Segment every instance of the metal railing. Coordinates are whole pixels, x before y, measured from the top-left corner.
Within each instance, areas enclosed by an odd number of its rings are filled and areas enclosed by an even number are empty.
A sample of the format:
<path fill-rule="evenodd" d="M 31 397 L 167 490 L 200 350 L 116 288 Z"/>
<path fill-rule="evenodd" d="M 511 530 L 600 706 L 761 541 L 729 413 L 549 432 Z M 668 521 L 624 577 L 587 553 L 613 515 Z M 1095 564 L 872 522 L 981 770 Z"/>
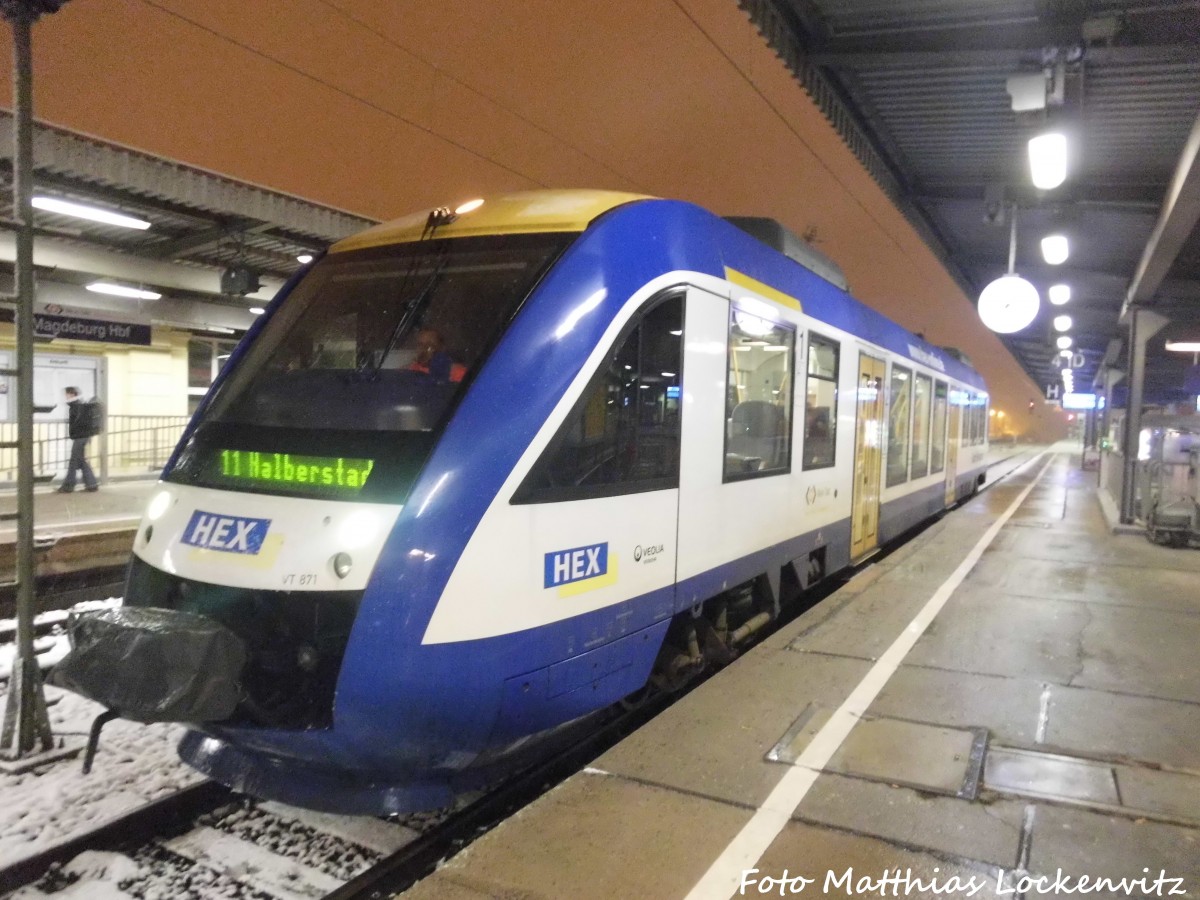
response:
<path fill-rule="evenodd" d="M 87 445 L 87 460 L 99 477 L 109 479 L 142 476 L 151 477 L 164 466 L 189 420 L 188 416 L 154 416 L 106 415 L 104 430 Z M 34 423 L 34 464 L 35 478 L 44 481 L 64 476 L 71 448 L 66 421 Z M 15 448 L 0 449 L 0 489 L 17 484 L 17 452 Z M 9 422 L 0 422 L 0 442 L 17 441 L 17 424 Z"/>

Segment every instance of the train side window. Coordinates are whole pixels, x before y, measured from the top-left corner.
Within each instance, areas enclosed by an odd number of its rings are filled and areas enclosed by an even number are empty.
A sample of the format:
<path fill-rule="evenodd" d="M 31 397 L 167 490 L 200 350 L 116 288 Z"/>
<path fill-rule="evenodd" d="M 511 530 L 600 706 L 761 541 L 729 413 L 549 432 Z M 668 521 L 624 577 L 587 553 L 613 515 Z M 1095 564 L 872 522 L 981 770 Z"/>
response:
<path fill-rule="evenodd" d="M 725 458 L 723 481 L 728 482 L 747 478 L 788 473 L 791 469 L 791 412 L 793 408 L 793 358 L 796 336 L 795 330 L 788 326 L 755 316 L 735 307 L 732 311 L 728 348 Z"/>
<path fill-rule="evenodd" d="M 944 470 L 944 464 L 947 420 L 947 404 L 948 388 L 946 382 L 939 381 L 935 382 L 932 423 L 932 437 L 930 447 L 930 473 L 936 473 Z"/>
<path fill-rule="evenodd" d="M 929 451 L 930 404 L 932 385 L 930 376 L 917 374 L 914 381 L 911 478 L 915 479 L 925 477 L 928 473 Z"/>
<path fill-rule="evenodd" d="M 678 487 L 679 469 L 682 366 L 683 294 L 673 293 L 647 307 L 626 326 L 579 401 L 513 497 L 516 504 L 586 499 Z"/>
<path fill-rule="evenodd" d="M 887 487 L 903 483 L 908 478 L 908 462 L 911 415 L 911 396 L 912 374 L 910 370 L 893 364 L 891 373 L 886 476 Z"/>
<path fill-rule="evenodd" d="M 840 346 L 832 340 L 810 333 L 808 345 L 806 381 L 805 424 L 803 452 L 803 469 L 827 468 L 835 464 L 837 409 L 837 384 Z"/>

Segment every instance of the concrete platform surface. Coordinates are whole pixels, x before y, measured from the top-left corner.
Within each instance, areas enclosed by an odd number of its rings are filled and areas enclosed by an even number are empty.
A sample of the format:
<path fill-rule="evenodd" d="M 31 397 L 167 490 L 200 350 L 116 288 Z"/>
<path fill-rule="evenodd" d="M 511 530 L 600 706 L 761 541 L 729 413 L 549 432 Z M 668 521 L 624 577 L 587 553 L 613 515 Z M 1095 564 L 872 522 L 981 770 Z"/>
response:
<path fill-rule="evenodd" d="M 1200 552 L 1158 547 L 1139 535 L 1113 534 L 1100 509 L 1094 472 L 1084 472 L 1074 447 L 1059 446 L 1038 457 L 875 564 L 574 776 L 452 858 L 404 895 L 413 898 L 725 898 L 733 896 L 1112 897 L 1200 896 Z"/>
<path fill-rule="evenodd" d="M 101 486 L 97 492 L 87 492 L 81 487 L 70 493 L 58 493 L 55 487 L 37 486 L 34 495 L 34 520 L 35 536 L 49 536 L 67 534 L 81 534 L 135 528 L 140 519 L 146 504 L 157 482 L 157 477 L 144 480 L 114 482 Z M 0 491 L 0 512 L 8 513 L 17 512 L 17 495 L 15 490 Z M 0 544 L 16 542 L 16 521 L 0 521 Z"/>

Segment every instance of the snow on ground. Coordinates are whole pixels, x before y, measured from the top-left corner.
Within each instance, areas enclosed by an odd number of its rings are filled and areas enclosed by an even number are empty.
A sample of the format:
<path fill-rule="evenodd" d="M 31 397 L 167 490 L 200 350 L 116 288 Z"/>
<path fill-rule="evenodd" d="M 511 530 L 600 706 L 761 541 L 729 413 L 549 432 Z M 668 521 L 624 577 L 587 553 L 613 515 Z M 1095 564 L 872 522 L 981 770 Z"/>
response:
<path fill-rule="evenodd" d="M 118 597 L 100 601 L 87 601 L 76 604 L 69 609 L 49 611 L 36 616 L 34 625 L 51 628 L 51 633 L 35 638 L 34 648 L 43 672 L 61 660 L 69 650 L 69 642 L 64 628 L 70 613 L 119 607 L 123 601 Z M 12 619 L 0 619 L 0 639 L 7 642 L 0 645 L 0 682 L 10 677 L 15 651 L 16 620 Z"/>
<path fill-rule="evenodd" d="M 39 662 L 40 667 L 44 672 L 61 660 L 70 649 L 67 634 L 53 634 L 34 638 L 34 650 Z M 10 678 L 16 651 L 15 643 L 0 645 L 0 681 L 5 681 Z"/>
<path fill-rule="evenodd" d="M 92 772 L 86 776 L 81 773 L 81 757 L 59 761 L 20 775 L 0 775 L 0 866 L 4 866 L 99 825 L 134 808 L 203 779 L 177 759 L 175 747 L 184 730 L 179 725 L 143 724 L 118 719 L 105 726 Z M 54 737 L 84 741 L 93 719 L 103 708 L 71 692 L 46 687 L 47 699 L 60 698 L 48 709 Z"/>
<path fill-rule="evenodd" d="M 114 608 L 122 604 L 122 598 L 109 598 L 104 600 L 90 601 L 83 601 L 75 604 L 68 609 L 52 610 L 38 614 L 35 618 L 35 625 L 46 625 L 65 624 L 71 613 Z M 16 619 L 0 619 L 0 640 L 10 641 L 15 639 L 16 625 Z"/>

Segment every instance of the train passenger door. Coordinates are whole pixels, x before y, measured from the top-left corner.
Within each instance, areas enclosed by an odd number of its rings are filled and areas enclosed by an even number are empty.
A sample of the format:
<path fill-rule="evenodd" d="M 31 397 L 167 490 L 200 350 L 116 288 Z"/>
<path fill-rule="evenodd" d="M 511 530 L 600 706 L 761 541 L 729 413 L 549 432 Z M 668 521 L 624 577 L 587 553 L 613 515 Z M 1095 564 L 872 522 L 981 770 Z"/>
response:
<path fill-rule="evenodd" d="M 945 493 L 944 502 L 948 506 L 954 503 L 956 499 L 956 486 L 957 464 L 959 452 L 962 415 L 961 399 L 956 399 L 956 391 L 950 390 L 949 420 L 946 455 L 945 476 Z"/>
<path fill-rule="evenodd" d="M 857 559 L 877 547 L 882 459 L 882 442 L 884 411 L 883 381 L 885 372 L 885 361 L 860 352 L 857 391 L 857 418 L 855 443 L 854 484 L 852 510 L 851 558 Z"/>

